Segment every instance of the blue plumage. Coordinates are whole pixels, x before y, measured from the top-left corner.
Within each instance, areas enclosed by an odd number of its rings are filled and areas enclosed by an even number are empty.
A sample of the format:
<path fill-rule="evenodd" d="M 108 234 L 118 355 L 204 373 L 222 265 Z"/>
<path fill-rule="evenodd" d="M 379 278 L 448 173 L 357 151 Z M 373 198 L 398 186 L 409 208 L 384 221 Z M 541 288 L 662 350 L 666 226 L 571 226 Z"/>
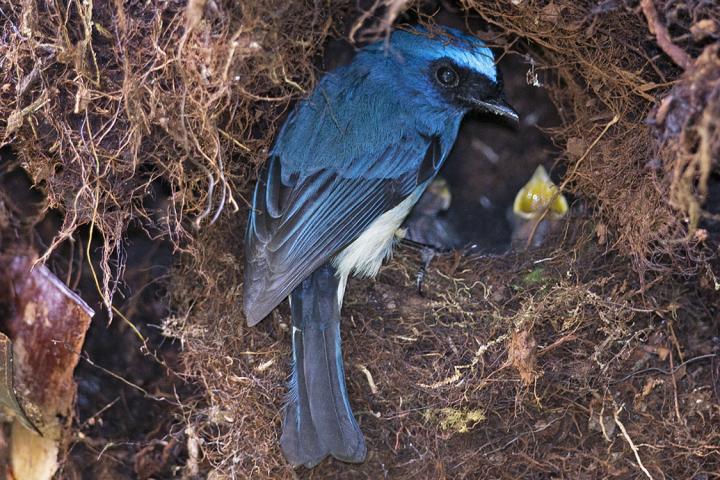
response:
<path fill-rule="evenodd" d="M 347 461 L 361 461 L 365 454 L 364 441 L 350 410 L 341 365 L 327 360 L 330 356 L 340 359 L 339 312 L 347 276 L 353 272 L 372 276 L 391 249 L 394 232 L 443 163 L 453 145 L 463 116 L 470 110 L 479 109 L 516 119 L 516 115 L 502 99 L 502 84 L 489 49 L 479 40 L 448 28 L 433 35 L 423 28 L 393 32 L 387 47 L 382 41 L 362 49 L 350 64 L 325 75 L 309 97 L 298 104 L 281 128 L 255 192 L 246 236 L 245 313 L 250 325 L 257 323 L 292 292 L 294 366 L 292 399 L 289 403 L 280 444 L 291 463 L 312 466 L 328 454 Z"/>

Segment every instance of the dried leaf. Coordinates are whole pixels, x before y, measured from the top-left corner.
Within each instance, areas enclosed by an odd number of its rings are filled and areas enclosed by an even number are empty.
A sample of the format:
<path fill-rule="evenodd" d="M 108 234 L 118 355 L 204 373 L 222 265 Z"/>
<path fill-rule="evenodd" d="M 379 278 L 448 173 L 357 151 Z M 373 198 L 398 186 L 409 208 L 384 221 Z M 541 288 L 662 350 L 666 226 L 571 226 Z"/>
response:
<path fill-rule="evenodd" d="M 523 330 L 513 332 L 508 351 L 508 359 L 512 366 L 516 368 L 523 382 L 527 386 L 532 385 L 539 375 L 536 366 L 536 354 L 537 344 L 531 332 Z"/>

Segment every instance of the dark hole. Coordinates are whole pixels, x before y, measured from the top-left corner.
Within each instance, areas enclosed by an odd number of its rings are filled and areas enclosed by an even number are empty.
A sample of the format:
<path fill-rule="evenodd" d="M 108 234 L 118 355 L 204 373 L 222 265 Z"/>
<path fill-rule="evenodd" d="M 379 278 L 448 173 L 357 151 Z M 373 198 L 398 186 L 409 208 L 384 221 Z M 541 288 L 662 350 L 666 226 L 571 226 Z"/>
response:
<path fill-rule="evenodd" d="M 550 169 L 558 155 L 558 150 L 551 142 L 549 136 L 542 129 L 559 125 L 558 112 L 542 87 L 528 85 L 525 77 L 531 66 L 521 57 L 513 56 L 504 58 L 500 66 L 504 76 L 506 94 L 509 102 L 521 115 L 520 125 L 515 128 L 498 123 L 497 117 L 490 115 L 472 115 L 465 119 L 454 148 L 439 174 L 447 180 L 452 197 L 452 202 L 448 211 L 444 213 L 461 245 L 474 245 L 473 250 L 490 253 L 500 253 L 509 249 L 513 227 L 510 221 L 513 200 L 519 190 L 530 178 L 538 165 L 544 165 L 555 182 L 559 173 Z"/>

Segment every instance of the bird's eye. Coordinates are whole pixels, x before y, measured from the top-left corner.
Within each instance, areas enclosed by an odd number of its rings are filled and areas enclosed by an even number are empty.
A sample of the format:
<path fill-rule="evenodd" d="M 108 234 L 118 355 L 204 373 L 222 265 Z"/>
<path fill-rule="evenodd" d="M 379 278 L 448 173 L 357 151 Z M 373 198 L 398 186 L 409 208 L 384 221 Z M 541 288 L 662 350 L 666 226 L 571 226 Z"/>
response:
<path fill-rule="evenodd" d="M 436 71 L 436 77 L 439 83 L 447 87 L 452 87 L 457 86 L 459 82 L 459 78 L 457 73 L 451 68 L 447 66 L 440 66 Z"/>

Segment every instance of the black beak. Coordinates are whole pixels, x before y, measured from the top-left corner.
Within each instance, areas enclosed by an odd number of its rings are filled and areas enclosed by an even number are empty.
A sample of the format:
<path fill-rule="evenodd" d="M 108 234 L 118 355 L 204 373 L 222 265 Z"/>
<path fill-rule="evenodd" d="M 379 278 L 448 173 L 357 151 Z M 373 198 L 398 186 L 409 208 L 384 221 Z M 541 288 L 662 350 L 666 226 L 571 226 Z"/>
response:
<path fill-rule="evenodd" d="M 482 112 L 489 112 L 500 116 L 515 124 L 519 123 L 519 114 L 508 104 L 506 100 L 499 98 L 488 100 L 480 100 L 473 98 L 468 98 L 466 99 L 473 107 L 473 109 Z"/>

